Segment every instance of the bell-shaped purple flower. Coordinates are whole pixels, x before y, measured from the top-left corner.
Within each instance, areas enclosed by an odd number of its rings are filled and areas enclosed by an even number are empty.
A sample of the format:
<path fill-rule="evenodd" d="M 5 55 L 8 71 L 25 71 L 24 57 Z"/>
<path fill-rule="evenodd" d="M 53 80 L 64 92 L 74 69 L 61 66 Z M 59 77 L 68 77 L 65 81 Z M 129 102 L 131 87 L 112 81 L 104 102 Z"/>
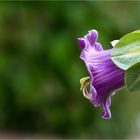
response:
<path fill-rule="evenodd" d="M 82 51 L 80 57 L 85 63 L 90 76 L 90 77 L 85 78 L 81 79 L 81 87 L 83 91 L 84 96 L 88 99 L 90 100 L 90 102 L 96 106 L 101 106 L 102 108 L 102 117 L 106 119 L 107 119 L 111 118 L 110 107 L 111 102 L 111 98 L 110 96 L 114 94 L 116 90 L 117 90 L 124 86 L 124 70 L 121 69 L 115 65 L 111 59 L 111 55 L 112 49 L 107 50 L 103 50 L 103 49 L 100 43 L 96 42 L 96 41 L 98 37 L 98 33 L 96 30 L 92 30 L 90 31 L 89 31 L 87 35 L 86 35 L 82 38 L 78 38 L 79 43 L 82 49 Z"/>

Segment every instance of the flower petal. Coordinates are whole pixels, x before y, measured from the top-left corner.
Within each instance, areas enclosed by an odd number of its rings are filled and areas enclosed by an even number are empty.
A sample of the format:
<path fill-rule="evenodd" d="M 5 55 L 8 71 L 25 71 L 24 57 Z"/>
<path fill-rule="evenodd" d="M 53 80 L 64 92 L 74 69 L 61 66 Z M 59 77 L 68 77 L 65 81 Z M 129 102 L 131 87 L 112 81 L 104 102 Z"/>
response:
<path fill-rule="evenodd" d="M 86 37 L 89 42 L 92 47 L 95 43 L 98 37 L 98 32 L 96 30 L 92 30 L 88 32 L 88 33 L 85 37 L 85 39 Z"/>
<path fill-rule="evenodd" d="M 109 96 L 114 95 L 111 93 L 116 93 L 114 92 L 124 86 L 124 70 L 121 69 L 116 66 L 111 59 L 111 57 L 112 49 L 107 50 L 103 50 L 103 49 L 100 43 L 96 42 L 98 37 L 98 33 L 96 30 L 92 30 L 88 32 L 88 34 L 83 37 L 78 39 L 80 45 L 82 49 L 82 51 L 80 57 L 85 63 L 90 76 L 90 91 L 87 85 L 85 85 L 85 87 L 83 91 L 85 97 L 90 100 L 91 103 L 95 106 L 101 106 L 102 108 L 102 117 L 106 119 L 110 119 L 111 117 L 110 107 L 111 101 L 111 97 Z M 113 45 L 118 42 L 116 41 L 111 43 L 113 44 Z"/>
<path fill-rule="evenodd" d="M 78 42 L 79 42 L 81 48 L 84 48 L 85 46 L 85 39 L 81 38 L 78 38 Z"/>
<path fill-rule="evenodd" d="M 105 119 L 110 119 L 111 117 L 110 107 L 109 109 L 111 102 L 111 100 L 110 95 L 109 97 L 103 98 L 102 103 L 102 117 Z"/>
<path fill-rule="evenodd" d="M 80 47 L 88 52 L 93 51 L 102 51 L 103 49 L 100 43 L 96 42 L 96 41 L 98 37 L 98 32 L 97 31 L 93 29 L 94 30 L 89 31 L 84 37 L 80 38 L 78 38 L 78 41 L 80 45 Z"/>

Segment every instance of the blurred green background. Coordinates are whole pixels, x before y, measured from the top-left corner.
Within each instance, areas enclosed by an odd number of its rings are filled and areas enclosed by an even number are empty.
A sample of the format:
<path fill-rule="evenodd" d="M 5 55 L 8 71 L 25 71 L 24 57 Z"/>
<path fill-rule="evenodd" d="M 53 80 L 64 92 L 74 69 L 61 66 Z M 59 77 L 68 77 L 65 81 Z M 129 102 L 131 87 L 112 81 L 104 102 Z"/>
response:
<path fill-rule="evenodd" d="M 88 75 L 85 65 L 79 58 L 80 52 L 81 51 L 76 37 L 81 37 L 85 35 L 88 30 L 95 29 L 99 32 L 99 41 L 105 49 L 111 48 L 110 41 L 117 39 L 130 32 L 139 29 L 140 29 L 140 2 L 137 1 L 133 2 L 111 2 L 85 1 L 81 2 L 47 1 L 41 2 L 0 2 L 0 137 L 9 136 L 21 137 L 46 138 L 126 138 L 139 137 L 140 127 L 140 94 L 135 94 L 127 93 L 125 89 L 120 91 L 114 96 L 112 96 L 112 106 L 111 104 L 112 118 L 109 120 L 103 120 L 101 117 L 101 109 L 93 107 L 83 96 L 80 90 L 79 79 Z"/>

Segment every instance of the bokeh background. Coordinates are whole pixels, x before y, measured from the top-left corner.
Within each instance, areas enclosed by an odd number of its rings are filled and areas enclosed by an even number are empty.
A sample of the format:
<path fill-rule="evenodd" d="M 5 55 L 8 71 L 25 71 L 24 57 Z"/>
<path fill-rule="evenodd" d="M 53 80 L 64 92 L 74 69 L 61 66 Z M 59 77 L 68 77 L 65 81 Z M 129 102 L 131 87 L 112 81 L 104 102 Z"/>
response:
<path fill-rule="evenodd" d="M 118 91 L 116 95 L 112 97 L 112 106 L 111 104 L 112 118 L 109 120 L 103 120 L 101 117 L 101 108 L 96 108 L 85 99 L 79 89 L 80 88 L 79 79 L 88 75 L 85 65 L 79 58 L 80 52 L 81 51 L 76 37 L 81 37 L 85 35 L 88 30 L 95 29 L 99 31 L 99 41 L 105 49 L 111 48 L 110 41 L 117 39 L 130 32 L 139 29 L 140 29 L 140 2 L 136 1 L 135 2 L 127 1 L 122 2 L 118 1 L 113 2 L 109 1 L 104 2 L 92 1 L 70 1 L 45 1 L 39 2 L 0 2 L 0 138 L 8 137 L 11 138 L 21 138 L 25 137 L 30 138 L 140 138 L 140 94 L 127 93 L 125 89 Z"/>

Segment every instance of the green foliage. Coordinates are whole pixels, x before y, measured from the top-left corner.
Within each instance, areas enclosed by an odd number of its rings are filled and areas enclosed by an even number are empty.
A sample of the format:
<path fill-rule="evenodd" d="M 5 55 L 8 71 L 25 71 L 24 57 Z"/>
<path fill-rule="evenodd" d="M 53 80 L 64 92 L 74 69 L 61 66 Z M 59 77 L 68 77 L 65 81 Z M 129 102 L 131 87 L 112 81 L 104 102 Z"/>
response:
<path fill-rule="evenodd" d="M 115 48 L 113 48 L 112 57 L 111 57 L 113 61 L 116 65 L 122 69 L 126 70 L 133 65 L 139 62 L 140 62 L 140 30 L 136 30 L 138 31 L 135 31 L 126 35 L 119 40 L 115 46 Z"/>
<path fill-rule="evenodd" d="M 124 36 L 119 40 L 115 46 L 115 48 L 113 48 L 112 57 L 111 57 L 113 61 L 116 65 L 122 69 L 126 70 L 125 79 L 125 83 L 127 88 L 130 92 L 134 92 L 140 89 L 140 81 L 139 77 L 140 67 L 139 63 L 140 61 L 140 30 L 138 30 Z"/>
<path fill-rule="evenodd" d="M 138 92 L 139 89 L 140 91 L 140 63 L 138 63 L 134 65 L 129 68 L 126 72 L 125 77 L 125 81 L 127 89 L 131 92 Z"/>

